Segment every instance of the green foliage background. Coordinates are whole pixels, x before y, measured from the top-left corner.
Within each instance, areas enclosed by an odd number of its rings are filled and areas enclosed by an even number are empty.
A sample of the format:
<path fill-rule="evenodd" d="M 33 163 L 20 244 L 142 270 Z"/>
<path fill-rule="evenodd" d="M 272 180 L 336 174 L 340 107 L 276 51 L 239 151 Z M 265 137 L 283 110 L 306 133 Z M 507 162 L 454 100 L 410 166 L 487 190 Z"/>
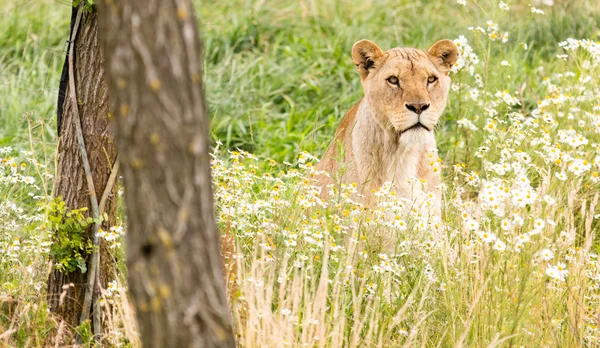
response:
<path fill-rule="evenodd" d="M 205 80 L 212 122 L 212 138 L 223 142 L 229 148 L 237 147 L 281 161 L 293 159 L 298 150 L 305 150 L 318 155 L 326 148 L 340 119 L 362 94 L 359 78 L 350 57 L 351 44 L 363 38 L 371 39 L 385 49 L 397 46 L 407 46 L 425 49 L 441 38 L 453 39 L 464 33 L 470 40 L 468 26 L 484 25 L 500 9 L 487 6 L 487 18 L 477 6 L 461 7 L 454 1 L 377 1 L 322 0 L 244 1 L 226 0 L 211 3 L 209 7 L 196 0 L 205 50 Z M 70 7 L 68 1 L 39 0 L 31 2 L 0 0 L 0 145 L 27 146 L 23 113 L 28 112 L 43 123 L 47 140 L 56 140 L 55 115 L 57 90 L 68 34 Z M 542 90 L 539 66 L 543 61 L 550 71 L 555 55 L 561 52 L 556 43 L 569 37 L 599 39 L 600 6 L 592 0 L 559 1 L 542 16 L 533 16 L 526 1 L 511 2 L 511 16 L 505 16 L 497 21 L 501 28 L 510 32 L 509 44 L 490 47 L 486 89 L 516 90 L 525 83 L 531 100 L 525 100 L 525 108 L 530 108 L 536 100 L 532 98 Z M 457 118 L 472 116 L 473 111 L 451 99 L 437 136 L 443 158 L 450 162 L 455 160 L 444 155 L 460 140 L 455 127 Z M 512 61 L 511 57 L 519 57 L 521 63 L 493 70 L 504 59 Z M 529 49 L 524 61 L 520 42 L 528 43 Z"/>

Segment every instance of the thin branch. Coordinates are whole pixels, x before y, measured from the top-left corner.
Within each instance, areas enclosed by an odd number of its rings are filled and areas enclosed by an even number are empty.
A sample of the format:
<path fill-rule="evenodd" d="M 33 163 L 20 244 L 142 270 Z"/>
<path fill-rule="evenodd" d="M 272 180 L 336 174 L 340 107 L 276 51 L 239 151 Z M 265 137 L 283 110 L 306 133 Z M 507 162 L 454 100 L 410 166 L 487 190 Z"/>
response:
<path fill-rule="evenodd" d="M 110 193 L 111 192 L 116 180 L 119 168 L 119 157 L 117 156 L 113 165 L 109 178 L 105 187 L 105 189 L 99 203 L 99 213 L 103 215 L 106 202 Z"/>
<path fill-rule="evenodd" d="M 92 226 L 92 238 L 93 248 L 88 270 L 88 274 L 82 312 L 80 319 L 80 324 L 87 320 L 89 317 L 93 296 L 93 291 L 96 278 L 96 269 L 99 263 L 99 242 L 98 237 L 99 223 L 97 222 L 100 215 L 98 203 L 92 175 L 81 127 L 81 120 L 79 114 L 75 83 L 75 79 L 74 62 L 73 63 L 75 41 L 82 14 L 82 5 L 80 4 L 77 14 L 76 20 L 71 37 L 71 43 L 68 56 L 69 72 L 69 83 L 70 97 L 74 115 L 73 122 L 75 128 L 78 146 L 86 178 L 92 214 L 95 221 Z M 93 327 L 95 336 L 99 334 L 101 324 L 99 315 L 94 315 L 94 323 Z"/>
<path fill-rule="evenodd" d="M 119 166 L 119 160 L 118 155 L 113 165 L 111 172 L 100 201 L 99 206 L 99 215 L 103 215 L 106 201 L 113 187 L 117 177 Z M 101 324 L 100 311 L 101 313 L 100 302 L 97 297 L 93 300 L 94 309 L 93 314 L 94 330 L 95 335 L 98 336 Z M 100 280 L 100 257 L 96 257 L 96 280 Z M 99 287 L 101 285 L 98 283 Z"/>

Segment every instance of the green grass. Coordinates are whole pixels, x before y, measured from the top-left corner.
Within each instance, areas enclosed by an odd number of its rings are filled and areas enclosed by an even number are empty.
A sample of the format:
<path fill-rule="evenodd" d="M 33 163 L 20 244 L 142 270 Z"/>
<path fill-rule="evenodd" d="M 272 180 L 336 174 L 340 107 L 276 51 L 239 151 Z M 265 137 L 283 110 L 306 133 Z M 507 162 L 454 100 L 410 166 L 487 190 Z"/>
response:
<path fill-rule="evenodd" d="M 26 130 L 28 125 L 22 115 L 29 112 L 34 120 L 42 120 L 49 125 L 46 129 L 47 139 L 56 139 L 55 129 L 56 101 L 60 72 L 64 59 L 64 53 L 68 36 L 69 14 L 69 7 L 55 1 L 35 1 L 25 5 L 20 2 L 2 0 L 0 4 L 0 146 L 10 145 L 22 148 L 27 146 Z"/>
<path fill-rule="evenodd" d="M 319 154 L 326 148 L 338 122 L 362 94 L 359 78 L 350 57 L 352 43 L 367 37 L 384 48 L 403 46 L 425 49 L 441 38 L 455 38 L 462 34 L 469 34 L 466 27 L 474 25 L 485 26 L 485 21 L 503 14 L 487 3 L 488 17 L 474 6 L 464 9 L 452 2 L 376 1 L 328 1 L 223 1 L 207 6 L 197 3 L 205 49 L 205 77 L 212 122 L 213 139 L 219 139 L 232 148 L 238 147 L 282 161 L 292 160 L 299 149 Z M 45 121 L 49 139 L 56 139 L 54 128 L 57 90 L 68 33 L 70 9 L 63 1 L 38 0 L 21 6 L 16 1 L 2 0 L 0 17 L 0 144 L 24 144 L 24 123 L 21 116 L 26 111 Z M 597 38 L 600 34 L 600 11 L 594 2 L 578 1 L 560 2 L 544 17 L 532 17 L 525 2 L 513 3 L 518 20 L 505 16 L 497 21 L 502 29 L 510 31 L 510 43 L 500 48 L 494 47 L 490 53 L 490 67 L 497 67 L 502 60 L 520 59 L 519 64 L 500 69 L 501 73 L 490 72 L 488 89 L 515 89 L 525 83 L 536 94 L 540 94 L 539 75 L 535 71 L 543 62 L 548 72 L 552 70 L 552 63 L 548 64 L 558 51 L 555 43 L 569 37 Z M 444 154 L 456 141 L 454 122 L 469 112 L 450 101 L 442 131 L 437 133 L 441 149 Z M 519 42 L 529 43 L 529 53 L 523 56 L 519 51 Z"/>
<path fill-rule="evenodd" d="M 227 2 L 199 9 L 203 23 L 207 58 L 206 75 L 209 104 L 213 118 L 213 136 L 231 147 L 238 147 L 281 160 L 291 160 L 299 149 L 319 154 L 327 147 L 337 123 L 362 94 L 359 78 L 350 57 L 351 44 L 366 37 L 384 48 L 403 46 L 425 49 L 441 38 L 457 38 L 461 34 L 468 34 L 467 26 L 482 25 L 489 19 L 473 8 L 465 11 L 455 4 L 444 2 L 380 1 L 353 2 L 349 1 L 280 1 L 275 2 L 248 2 L 236 7 Z M 550 15 L 542 18 L 533 18 L 526 5 L 512 5 L 524 8 L 515 15 L 521 17 L 518 22 L 505 17 L 498 21 L 502 29 L 510 31 L 510 45 L 491 48 L 489 65 L 498 67 L 501 60 L 519 57 L 520 61 L 509 68 L 499 69 L 504 76 L 490 71 L 488 89 L 513 90 L 525 83 L 539 95 L 541 89 L 535 69 L 553 58 L 559 50 L 555 43 L 569 37 L 598 37 L 600 13 L 596 5 L 593 11 L 582 2 L 571 2 L 567 10 L 558 5 Z M 468 115 L 468 110 L 450 102 L 443 131 L 438 134 L 444 152 L 454 143 L 446 135 L 452 136 L 456 119 Z M 519 42 L 529 43 L 530 51 L 524 56 L 520 51 Z"/>

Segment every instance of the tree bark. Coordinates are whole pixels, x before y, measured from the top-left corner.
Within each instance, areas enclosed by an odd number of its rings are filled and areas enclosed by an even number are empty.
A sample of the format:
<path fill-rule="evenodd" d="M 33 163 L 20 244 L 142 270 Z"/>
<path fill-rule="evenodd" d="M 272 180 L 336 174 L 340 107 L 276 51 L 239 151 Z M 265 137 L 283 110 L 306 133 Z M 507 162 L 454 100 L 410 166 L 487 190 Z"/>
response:
<path fill-rule="evenodd" d="M 191 0 L 147 0 L 142 3 L 124 0 L 105 0 L 98 4 L 105 51 L 112 111 L 117 127 L 117 139 L 124 182 L 128 222 L 127 247 L 130 292 L 137 312 L 141 337 L 144 346 L 163 347 L 234 347 L 231 318 L 228 308 L 219 239 L 214 220 L 211 182 L 207 116 L 202 84 L 202 58 L 197 24 Z"/>
<path fill-rule="evenodd" d="M 76 115 L 69 95 L 70 87 L 65 88 L 66 97 L 58 99 L 63 102 L 58 107 L 62 115 L 59 126 L 61 135 L 59 139 L 57 173 L 54 190 L 54 197 L 62 196 L 69 210 L 90 207 L 90 199 L 76 136 L 73 118 L 80 119 L 96 192 L 98 199 L 102 196 L 116 158 L 117 151 L 112 124 L 109 120 L 109 104 L 108 93 L 104 77 L 103 54 L 98 36 L 97 12 L 89 13 L 84 10 L 74 44 L 75 60 L 75 83 L 80 115 Z M 87 275 L 78 270 L 68 273 L 52 269 L 49 275 L 47 297 L 50 310 L 60 316 L 72 328 L 77 327 L 81 316 Z M 100 283 L 104 288 L 114 273 L 114 263 L 109 256 L 106 246 L 101 242 L 100 251 Z M 104 207 L 109 220 L 103 222 L 102 228 L 107 229 L 116 224 L 116 197 L 113 189 Z M 90 256 L 87 260 L 89 270 Z M 100 291 L 96 285 L 95 292 Z M 91 234 L 90 227 L 87 234 Z"/>

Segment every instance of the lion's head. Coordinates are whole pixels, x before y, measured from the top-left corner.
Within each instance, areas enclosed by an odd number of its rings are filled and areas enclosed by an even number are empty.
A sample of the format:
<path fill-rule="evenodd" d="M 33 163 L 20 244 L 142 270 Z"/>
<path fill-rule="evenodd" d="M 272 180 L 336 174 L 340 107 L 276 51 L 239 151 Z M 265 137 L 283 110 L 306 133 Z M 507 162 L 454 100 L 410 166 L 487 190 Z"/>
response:
<path fill-rule="evenodd" d="M 352 51 L 352 57 L 361 76 L 366 101 L 375 113 L 376 121 L 383 127 L 389 129 L 393 128 L 399 134 L 411 131 L 420 132 L 426 131 L 431 132 L 437 123 L 445 107 L 451 82 L 449 75 L 451 67 L 458 59 L 458 50 L 455 44 L 449 40 L 442 40 L 436 43 L 425 52 L 420 50 L 409 48 L 395 48 L 384 52 L 374 43 L 368 40 L 361 40 L 354 44 Z"/>

